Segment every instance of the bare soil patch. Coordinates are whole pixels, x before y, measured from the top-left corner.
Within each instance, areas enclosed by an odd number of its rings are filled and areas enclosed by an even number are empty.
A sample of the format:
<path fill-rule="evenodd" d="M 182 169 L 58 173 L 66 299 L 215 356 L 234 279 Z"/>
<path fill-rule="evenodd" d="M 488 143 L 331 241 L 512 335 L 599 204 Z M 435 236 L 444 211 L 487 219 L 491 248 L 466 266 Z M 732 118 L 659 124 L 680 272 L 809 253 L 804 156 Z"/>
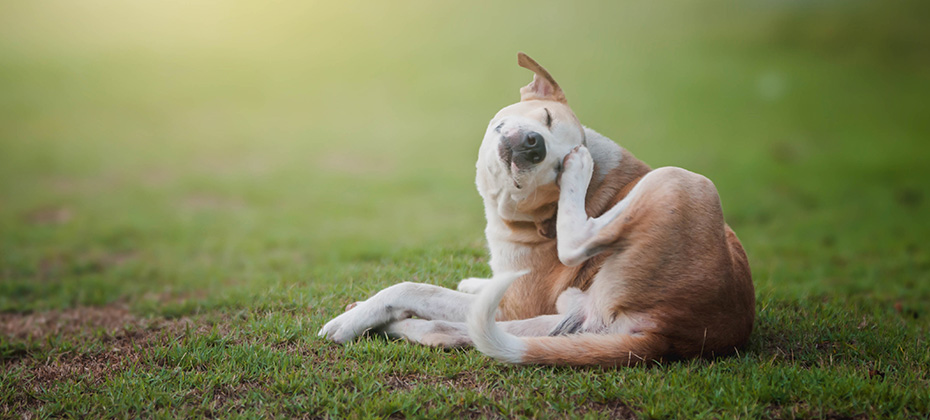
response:
<path fill-rule="evenodd" d="M 25 339 L 31 338 L 42 340 L 50 336 L 76 336 L 85 335 L 101 330 L 108 335 L 116 335 L 120 332 L 129 329 L 143 329 L 158 321 L 145 319 L 132 315 L 124 305 L 117 304 L 103 307 L 81 307 L 64 310 L 56 310 L 23 314 L 10 313 L 0 314 L 0 333 L 10 338 Z"/>
<path fill-rule="evenodd" d="M 232 210 L 241 209 L 246 207 L 246 203 L 240 199 L 208 194 L 193 194 L 185 197 L 179 202 L 181 209 L 192 211 Z"/>
<path fill-rule="evenodd" d="M 102 307 L 82 307 L 24 314 L 0 313 L 0 335 L 3 341 L 14 346 L 21 344 L 15 351 L 7 351 L 0 363 L 0 370 L 14 373 L 20 391 L 0 406 L 0 413 L 19 413 L 23 415 L 44 403 L 38 396 L 62 383 L 75 382 L 86 384 L 99 384 L 129 367 L 140 363 L 150 347 L 166 342 L 194 325 L 191 319 L 166 320 L 159 318 L 145 318 L 134 315 L 124 305 L 115 304 Z M 61 338 L 70 345 L 60 348 L 49 344 L 57 338 Z"/>
<path fill-rule="evenodd" d="M 576 414 L 581 415 L 588 413 L 600 413 L 607 414 L 609 418 L 616 419 L 636 419 L 638 418 L 630 406 L 619 400 L 611 400 L 613 401 L 601 402 L 589 401 L 579 406 Z"/>
<path fill-rule="evenodd" d="M 436 376 L 419 373 L 410 373 L 412 374 L 389 375 L 385 377 L 384 383 L 389 389 L 402 391 L 407 390 L 419 385 L 436 386 L 443 386 L 458 389 L 471 389 L 477 392 L 491 394 L 498 391 L 490 387 L 490 383 L 481 381 L 479 375 L 475 373 L 461 373 L 452 377 L 446 377 Z"/>
<path fill-rule="evenodd" d="M 35 225 L 60 225 L 69 222 L 73 217 L 73 211 L 66 207 L 48 207 L 38 208 L 28 212 L 24 216 L 24 220 L 29 223 Z"/>

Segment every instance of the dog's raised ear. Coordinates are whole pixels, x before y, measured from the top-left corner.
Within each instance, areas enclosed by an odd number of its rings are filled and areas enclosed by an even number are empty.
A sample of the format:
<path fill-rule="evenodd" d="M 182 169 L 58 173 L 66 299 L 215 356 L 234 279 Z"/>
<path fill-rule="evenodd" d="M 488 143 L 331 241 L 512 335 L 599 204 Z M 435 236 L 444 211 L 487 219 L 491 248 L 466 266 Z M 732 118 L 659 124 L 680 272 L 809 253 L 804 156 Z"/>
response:
<path fill-rule="evenodd" d="M 522 52 L 518 52 L 518 65 L 534 72 L 534 79 L 530 84 L 520 89 L 521 97 L 521 101 L 536 100 L 548 100 L 567 103 L 564 93 L 558 84 L 547 71 L 534 60 Z"/>

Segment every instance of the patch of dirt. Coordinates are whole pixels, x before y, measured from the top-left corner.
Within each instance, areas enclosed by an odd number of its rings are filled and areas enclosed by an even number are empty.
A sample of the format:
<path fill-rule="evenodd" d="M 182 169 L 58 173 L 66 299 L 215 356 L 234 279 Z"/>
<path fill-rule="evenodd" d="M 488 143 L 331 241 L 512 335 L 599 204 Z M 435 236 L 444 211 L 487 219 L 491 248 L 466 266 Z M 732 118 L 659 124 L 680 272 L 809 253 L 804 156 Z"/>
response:
<path fill-rule="evenodd" d="M 113 252 L 109 252 L 91 257 L 94 262 L 105 268 L 107 268 L 121 265 L 137 257 L 137 252 L 133 251 L 117 251 Z"/>
<path fill-rule="evenodd" d="M 35 225 L 60 225 L 69 222 L 73 217 L 73 211 L 66 207 L 41 207 L 28 212 L 24 216 L 24 220 L 29 223 Z"/>
<path fill-rule="evenodd" d="M 85 307 L 28 314 L 0 314 L 0 334 L 14 341 L 30 341 L 35 344 L 10 354 L 2 362 L 3 368 L 8 370 L 22 367 L 29 372 L 27 382 L 36 386 L 48 386 L 65 379 L 101 381 L 115 372 L 136 363 L 149 347 L 166 342 L 187 330 L 194 329 L 194 322 L 188 318 L 173 319 L 143 318 L 131 314 L 124 305 L 111 305 L 103 307 Z M 75 349 L 90 349 L 86 352 L 68 351 L 61 353 L 51 353 L 35 359 L 34 354 L 49 339 L 55 337 L 67 337 Z M 208 331 L 213 325 L 201 325 L 196 327 L 197 333 Z"/>
<path fill-rule="evenodd" d="M 389 389 L 401 391 L 410 389 L 416 386 L 424 385 L 429 386 L 443 386 L 458 389 L 470 389 L 483 394 L 492 393 L 495 391 L 486 382 L 482 382 L 476 373 L 461 373 L 451 377 L 434 376 L 421 373 L 411 373 L 409 374 L 389 375 L 385 378 L 384 383 Z"/>
<path fill-rule="evenodd" d="M 177 180 L 177 173 L 166 169 L 153 169 L 146 172 L 141 175 L 141 183 L 149 187 L 161 187 L 169 185 Z"/>
<path fill-rule="evenodd" d="M 630 406 L 619 400 L 610 400 L 612 401 L 602 402 L 589 401 L 578 406 L 577 411 L 572 415 L 584 415 L 588 413 L 596 413 L 607 414 L 608 417 L 612 419 L 637 419 L 635 412 Z"/>
<path fill-rule="evenodd" d="M 246 405 L 243 401 L 243 396 L 247 394 L 250 390 L 260 385 L 259 384 L 243 383 L 234 386 L 230 385 L 223 385 L 216 387 L 211 390 L 212 394 L 212 398 L 208 406 L 208 410 L 216 411 L 223 407 L 227 410 L 240 411 L 245 409 Z M 202 399 L 202 395 L 197 395 L 198 399 Z"/>
<path fill-rule="evenodd" d="M 56 192 L 66 194 L 99 194 L 113 190 L 122 187 L 125 183 L 125 176 L 113 173 L 95 175 L 93 176 L 61 176 L 44 179 L 44 185 L 49 189 Z"/>
<path fill-rule="evenodd" d="M 207 194 L 193 194 L 187 196 L 180 201 L 180 205 L 183 209 L 196 211 L 217 210 L 221 210 L 240 209 L 245 207 L 245 202 L 239 199 Z"/>
<path fill-rule="evenodd" d="M 111 341 L 109 349 L 95 354 L 64 354 L 56 358 L 51 358 L 43 363 L 37 363 L 31 366 L 31 384 L 51 384 L 70 379 L 79 380 L 96 384 L 100 384 L 106 379 L 127 367 L 139 363 L 140 353 L 133 345 L 134 339 L 126 337 Z M 149 341 L 144 337 L 140 335 L 139 339 L 143 341 Z"/>
<path fill-rule="evenodd" d="M 87 384 L 101 384 L 109 378 L 132 366 L 139 366 L 150 347 L 167 342 L 195 326 L 193 321 L 186 318 L 171 320 L 159 318 L 143 318 L 131 314 L 125 306 L 117 304 L 101 307 L 83 307 L 26 314 L 0 314 L 0 334 L 14 344 L 19 341 L 31 343 L 8 353 L 0 361 L 0 369 L 9 372 L 21 371 L 17 375 L 18 391 L 0 405 L 0 414 L 18 413 L 20 417 L 31 415 L 31 410 L 44 404 L 40 396 L 62 383 L 72 381 Z M 42 349 L 50 338 L 65 337 L 73 350 Z M 206 330 L 211 326 L 203 325 L 197 327 L 197 332 Z"/>
<path fill-rule="evenodd" d="M 0 315 L 0 333 L 8 337 L 21 339 L 32 338 L 42 340 L 53 335 L 65 335 L 69 336 L 84 335 L 102 329 L 106 333 L 112 335 L 128 328 L 147 328 L 150 321 L 132 315 L 125 306 L 119 304 L 101 307 L 81 307 L 64 310 L 56 310 L 26 314 L 5 313 Z"/>
<path fill-rule="evenodd" d="M 61 384 L 70 383 L 99 386 L 109 379 L 130 368 L 145 370 L 159 363 L 152 360 L 151 348 L 172 342 L 181 336 L 208 334 L 216 327 L 222 335 L 229 335 L 232 329 L 226 319 L 206 321 L 187 318 L 173 319 L 140 317 L 132 314 L 124 305 L 116 304 L 102 307 L 84 307 L 26 314 L 0 314 L 0 337 L 9 338 L 12 344 L 0 360 L 0 371 L 13 372 L 16 392 L 0 403 L 0 418 L 10 416 L 26 418 L 34 415 L 34 410 L 47 403 L 42 396 Z M 245 389 L 255 387 L 259 384 L 242 384 L 236 389 L 217 389 L 213 399 L 216 408 L 224 405 L 226 400 L 240 398 Z M 48 340 L 58 336 L 64 337 L 69 345 L 47 348 Z"/>
<path fill-rule="evenodd" d="M 774 419 L 790 418 L 790 419 L 811 417 L 811 412 L 816 412 L 816 410 L 812 410 L 809 404 L 804 402 L 800 402 L 792 405 L 787 410 L 785 405 L 776 404 L 768 407 L 768 417 Z M 859 420 L 872 418 L 864 413 L 851 416 L 838 414 L 834 412 L 821 412 L 813 415 L 814 418 L 820 418 L 830 420 Z"/>

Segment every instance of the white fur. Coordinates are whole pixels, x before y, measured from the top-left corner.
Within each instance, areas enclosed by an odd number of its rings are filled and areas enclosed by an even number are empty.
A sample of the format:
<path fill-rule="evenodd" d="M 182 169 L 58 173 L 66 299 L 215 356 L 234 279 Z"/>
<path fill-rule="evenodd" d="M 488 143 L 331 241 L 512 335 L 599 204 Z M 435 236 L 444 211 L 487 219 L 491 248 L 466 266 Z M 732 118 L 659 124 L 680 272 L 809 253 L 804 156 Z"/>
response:
<path fill-rule="evenodd" d="M 489 284 L 490 280 L 486 279 L 478 278 L 468 278 L 460 281 L 457 286 L 457 290 L 461 292 L 472 294 L 478 294 L 485 286 Z"/>
<path fill-rule="evenodd" d="M 523 363 L 530 341 L 519 337 L 541 337 L 551 335 L 596 334 L 637 335 L 656 328 L 656 319 L 648 313 L 617 312 L 615 290 L 622 294 L 625 266 L 615 258 L 604 262 L 588 289 L 567 288 L 556 299 L 555 308 L 559 313 L 520 320 L 495 322 L 503 295 L 514 281 L 528 273 L 524 268 L 535 268 L 533 258 L 548 258 L 553 247 L 547 230 L 541 236 L 529 223 L 546 230 L 553 204 L 557 204 L 556 247 L 559 260 L 566 266 L 576 266 L 604 250 L 611 238 L 601 239 L 602 231 L 642 198 L 643 191 L 661 187 L 667 178 L 675 180 L 677 168 L 660 168 L 645 175 L 619 203 L 596 218 L 588 217 L 585 202 L 590 184 L 604 185 L 610 172 L 624 163 L 625 150 L 602 135 L 581 125 L 565 103 L 550 76 L 529 58 L 520 55 L 520 64 L 537 72 L 533 83 L 520 91 L 524 100 L 501 109 L 490 122 L 479 150 L 476 166 L 476 186 L 483 199 L 487 223 L 485 230 L 493 279 L 468 278 L 459 282 L 457 291 L 426 284 L 402 283 L 385 289 L 366 300 L 349 306 L 346 311 L 323 326 L 318 335 L 340 343 L 348 342 L 370 330 L 430 346 L 457 347 L 473 344 L 481 352 L 505 362 Z M 547 283 L 527 285 L 511 304 L 524 304 L 532 299 L 551 300 L 552 288 L 569 286 L 545 273 L 532 280 Z M 541 135 L 547 151 L 541 161 L 516 159 L 512 156 L 527 157 L 524 141 L 538 139 Z M 710 184 L 688 194 L 716 193 Z M 636 159 L 629 171 L 640 171 Z"/>
<path fill-rule="evenodd" d="M 494 277 L 491 282 L 482 292 L 474 303 L 468 317 L 467 324 L 469 336 L 477 349 L 489 356 L 510 363 L 520 363 L 527 347 L 521 339 L 502 330 L 495 321 L 495 315 L 499 304 L 508 287 L 517 279 L 528 273 L 528 271 L 501 274 Z"/>
<path fill-rule="evenodd" d="M 647 173 L 630 191 L 621 201 L 597 218 L 588 217 L 585 211 L 585 196 L 592 174 L 593 159 L 587 149 L 583 145 L 567 158 L 562 178 L 557 222 L 558 252 L 560 261 L 567 266 L 577 266 L 596 254 L 589 245 L 589 241 L 616 219 L 642 194 L 643 186 L 648 178 L 664 175 L 666 168 L 661 168 Z"/>
<path fill-rule="evenodd" d="M 389 323 L 376 329 L 379 332 L 384 333 L 393 338 L 402 339 L 423 345 L 448 348 L 462 347 L 469 346 L 473 344 L 468 332 L 466 323 L 441 320 L 430 320 L 415 318 L 409 318 Z M 510 334 L 520 337 L 542 336 L 546 335 L 557 325 L 561 322 L 564 316 L 560 315 L 546 315 L 534 318 L 521 320 L 498 322 L 497 326 Z"/>
<path fill-rule="evenodd" d="M 395 321 L 409 318 L 413 316 L 426 319 L 438 319 L 461 322 L 465 320 L 469 308 L 475 299 L 475 295 L 459 292 L 433 285 L 405 282 L 388 287 L 369 299 L 358 303 L 357 305 L 325 324 L 319 332 L 319 336 L 326 337 L 338 343 L 344 343 L 352 340 L 370 330 L 378 328 Z"/>
<path fill-rule="evenodd" d="M 511 283 L 526 273 L 519 271 L 529 266 L 534 244 L 526 242 L 527 238 L 515 238 L 505 222 L 534 221 L 533 216 L 520 212 L 520 206 L 534 200 L 537 188 L 555 183 L 565 157 L 571 155 L 562 176 L 562 186 L 571 186 L 572 194 L 560 193 L 557 228 L 559 256 L 564 261 L 579 263 L 586 258 L 584 244 L 603 224 L 587 219 L 584 207 L 585 192 L 592 176 L 600 180 L 622 159 L 622 150 L 614 143 L 592 130 L 582 127 L 575 119 L 558 121 L 550 126 L 545 125 L 545 112 L 539 103 L 521 102 L 504 108 L 491 120 L 480 148 L 476 169 L 476 185 L 484 201 L 487 224 L 485 231 L 490 253 L 490 267 L 495 276 L 491 279 L 468 278 L 458 284 L 458 292 L 427 284 L 403 283 L 386 288 L 365 301 L 359 302 L 323 326 L 318 335 L 340 343 L 348 342 L 369 331 L 377 331 L 426 345 L 453 347 L 473 343 L 479 350 L 504 361 L 520 362 L 526 344 L 517 336 L 545 336 L 565 319 L 566 315 L 545 315 L 530 319 L 495 323 L 495 317 L 500 300 Z M 499 156 L 498 148 L 504 132 L 512 134 L 520 130 L 533 131 L 543 136 L 547 151 L 544 161 L 527 168 L 506 165 Z M 572 308 L 567 312 L 576 313 L 588 299 L 579 291 L 566 293 L 559 306 Z M 593 163 L 589 152 L 582 144 L 587 143 L 596 154 L 610 158 L 593 173 Z M 589 323 L 599 318 L 585 312 L 583 316 Z M 573 235 L 565 232 L 569 229 L 581 229 Z"/>
<path fill-rule="evenodd" d="M 580 146 L 566 158 L 564 167 L 560 182 L 560 194 L 557 221 L 557 248 L 560 261 L 567 266 L 574 266 L 584 262 L 584 242 L 596 233 L 595 228 L 588 217 L 585 210 L 585 196 L 593 173 L 594 165 L 592 156 L 585 146 Z"/>

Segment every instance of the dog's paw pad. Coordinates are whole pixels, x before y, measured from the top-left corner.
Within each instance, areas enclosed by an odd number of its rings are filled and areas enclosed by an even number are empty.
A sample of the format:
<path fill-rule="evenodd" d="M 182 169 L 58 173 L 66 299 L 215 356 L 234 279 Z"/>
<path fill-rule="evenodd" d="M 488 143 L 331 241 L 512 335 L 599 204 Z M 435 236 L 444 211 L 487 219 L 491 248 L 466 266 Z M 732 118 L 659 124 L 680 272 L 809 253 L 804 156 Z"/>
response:
<path fill-rule="evenodd" d="M 583 146 L 578 146 L 564 158 L 563 162 L 564 172 L 581 170 L 583 172 L 590 169 L 593 169 L 593 159 L 588 149 Z"/>
<path fill-rule="evenodd" d="M 593 173 L 593 159 L 585 146 L 580 146 L 565 157 L 563 163 L 563 170 L 560 176 L 559 182 L 561 187 L 573 193 L 584 193 L 591 178 Z"/>

